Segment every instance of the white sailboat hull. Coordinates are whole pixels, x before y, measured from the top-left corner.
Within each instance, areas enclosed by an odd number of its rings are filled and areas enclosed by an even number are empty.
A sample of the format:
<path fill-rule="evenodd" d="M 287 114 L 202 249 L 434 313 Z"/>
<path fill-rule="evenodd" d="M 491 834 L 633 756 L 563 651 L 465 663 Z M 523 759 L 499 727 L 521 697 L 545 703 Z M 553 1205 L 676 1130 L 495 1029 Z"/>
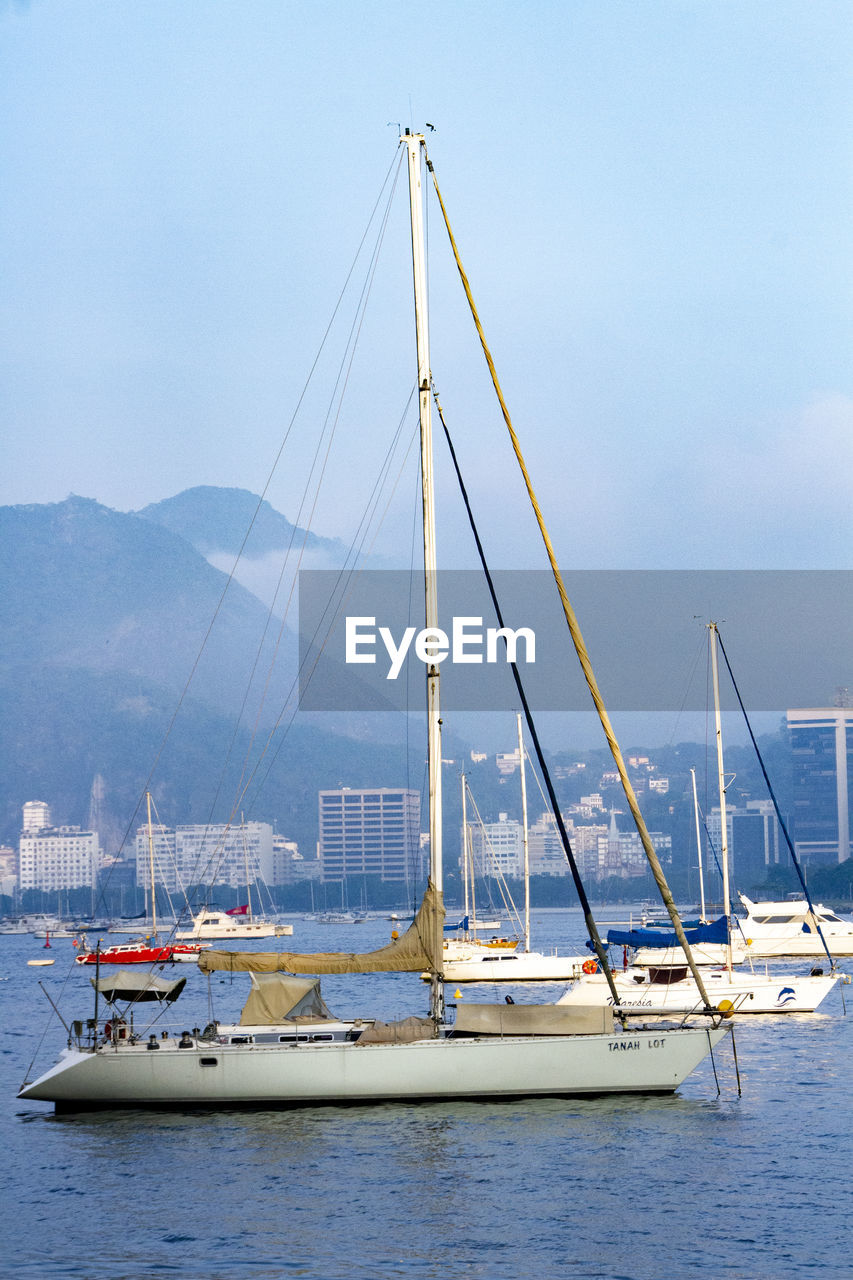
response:
<path fill-rule="evenodd" d="M 492 952 L 488 954 L 478 954 L 454 960 L 445 959 L 443 963 L 444 982 L 453 983 L 534 982 L 569 981 L 581 976 L 583 964 L 589 958 L 580 955 L 572 956 L 545 955 L 540 953 Z"/>
<path fill-rule="evenodd" d="M 191 1049 L 179 1049 L 175 1040 L 152 1052 L 143 1044 L 100 1047 L 97 1051 L 66 1050 L 56 1067 L 20 1091 L 20 1099 L 53 1102 L 59 1110 L 184 1106 L 279 1106 L 477 1098 L 492 1099 L 519 1097 L 673 1092 L 722 1039 L 728 1029 L 720 1026 L 573 1036 L 427 1040 L 406 1044 L 333 1044 L 287 1047 L 256 1045 L 196 1045 Z"/>
<path fill-rule="evenodd" d="M 839 979 L 839 975 L 731 974 L 721 971 L 704 973 L 702 977 L 711 1005 L 717 1008 L 722 1000 L 731 1002 L 738 1014 L 814 1013 Z M 630 1008 L 668 1011 L 674 1014 L 691 1012 L 703 1006 L 695 980 L 690 976 L 668 983 L 649 981 L 647 973 L 637 970 L 614 975 L 620 1005 Z M 561 1005 L 612 1006 L 613 999 L 603 974 L 597 974 L 579 979 L 557 1002 Z"/>

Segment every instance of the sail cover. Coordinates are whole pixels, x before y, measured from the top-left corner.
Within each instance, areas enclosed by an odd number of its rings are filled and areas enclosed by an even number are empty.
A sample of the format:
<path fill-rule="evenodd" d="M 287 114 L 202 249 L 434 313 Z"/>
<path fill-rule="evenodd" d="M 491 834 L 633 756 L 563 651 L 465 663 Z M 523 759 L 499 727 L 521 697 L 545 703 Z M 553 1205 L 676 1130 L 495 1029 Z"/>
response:
<path fill-rule="evenodd" d="M 374 951 L 363 953 L 325 952 L 321 953 L 228 951 L 212 950 L 202 952 L 197 960 L 202 972 L 223 971 L 238 971 L 260 973 L 286 972 L 304 974 L 339 974 L 381 972 L 405 972 L 438 971 L 442 947 L 444 911 L 442 899 L 430 882 L 415 919 L 406 932 L 386 946 Z"/>
<path fill-rule="evenodd" d="M 620 945 L 634 948 L 647 947 L 665 949 L 681 946 L 674 931 L 655 929 L 607 930 L 607 945 Z M 690 946 L 704 943 L 725 944 L 728 939 L 726 915 L 708 924 L 684 929 L 685 935 Z"/>

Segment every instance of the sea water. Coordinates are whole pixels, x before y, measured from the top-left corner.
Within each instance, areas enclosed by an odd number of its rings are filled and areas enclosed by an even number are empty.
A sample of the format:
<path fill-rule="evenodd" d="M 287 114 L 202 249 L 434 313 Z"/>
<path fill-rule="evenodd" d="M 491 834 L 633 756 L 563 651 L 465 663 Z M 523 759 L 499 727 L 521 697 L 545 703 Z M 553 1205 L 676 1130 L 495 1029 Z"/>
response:
<path fill-rule="evenodd" d="M 853 1026 L 843 1007 L 853 988 L 836 988 L 816 1015 L 741 1018 L 735 1028 L 742 1097 L 728 1040 L 671 1097 L 427 1103 L 260 1111 L 111 1112 L 57 1117 L 50 1106 L 17 1101 L 19 1083 L 53 1063 L 67 1036 L 38 984 L 48 991 L 66 1019 L 92 1016 L 91 973 L 71 964 L 72 942 L 57 941 L 48 953 L 33 937 L 0 936 L 0 1084 L 2 1088 L 2 1229 L 0 1274 L 24 1277 L 145 1278 L 310 1277 L 335 1280 L 417 1277 L 426 1280 L 501 1280 L 523 1276 L 642 1280 L 851 1276 L 849 1180 L 853 1121 Z M 323 979 L 323 993 L 334 1014 L 394 1017 L 425 1010 L 426 990 L 416 975 Z M 189 984 L 169 1017 L 188 1027 L 237 1016 L 249 986 L 246 975 L 214 975 L 210 983 L 192 965 L 175 966 Z M 388 940 L 391 923 L 376 918 L 358 926 L 325 926 L 295 919 L 294 938 L 260 945 L 298 949 L 368 949 Z M 585 934 L 579 912 L 534 912 L 534 946 L 574 953 Z M 554 999 L 558 987 L 511 989 L 518 999 Z M 468 998 L 503 999 L 504 986 L 466 990 Z M 51 955 L 50 968 L 28 967 L 26 961 Z"/>

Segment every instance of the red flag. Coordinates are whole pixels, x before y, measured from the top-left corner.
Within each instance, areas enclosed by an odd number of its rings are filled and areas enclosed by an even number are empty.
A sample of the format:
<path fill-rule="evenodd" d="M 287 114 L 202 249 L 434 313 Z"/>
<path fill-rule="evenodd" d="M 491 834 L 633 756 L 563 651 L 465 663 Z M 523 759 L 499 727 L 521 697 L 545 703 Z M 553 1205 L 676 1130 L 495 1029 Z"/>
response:
<path fill-rule="evenodd" d="M 230 909 L 225 912 L 228 916 L 240 916 L 248 914 L 248 904 L 243 904 L 243 905 Z"/>

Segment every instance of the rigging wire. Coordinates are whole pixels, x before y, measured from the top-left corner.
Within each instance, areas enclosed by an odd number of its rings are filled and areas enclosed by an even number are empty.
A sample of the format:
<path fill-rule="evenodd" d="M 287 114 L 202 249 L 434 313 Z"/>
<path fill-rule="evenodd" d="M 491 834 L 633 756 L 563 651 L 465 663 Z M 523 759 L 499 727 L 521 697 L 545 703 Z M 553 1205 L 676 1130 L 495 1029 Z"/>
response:
<path fill-rule="evenodd" d="M 744 704 L 718 628 L 717 637 L 735 693 L 771 799 L 775 812 L 809 908 L 816 929 L 833 971 L 836 966 L 820 925 L 801 865 L 780 808 Z"/>
<path fill-rule="evenodd" d="M 395 185 L 402 167 L 402 158 L 395 153 L 384 178 L 316 353 L 251 518 L 188 675 L 156 752 L 137 802 L 123 833 L 118 850 L 120 856 L 127 844 L 145 794 L 149 791 L 158 766 L 194 679 L 213 630 L 235 578 L 235 574 L 282 457 L 296 420 L 313 379 L 371 227 L 389 182 L 396 167 Z M 97 905 L 104 904 L 111 873 L 110 868 L 99 890 Z"/>
<path fill-rule="evenodd" d="M 599 959 L 615 1005 L 620 1003 L 607 953 L 599 933 L 565 826 L 542 748 L 516 663 L 510 662 L 510 667 L 543 777 L 577 894 L 584 914 L 584 918 L 595 952 Z M 484 551 L 452 441 L 437 394 L 433 387 L 433 395 L 438 415 L 442 425 L 464 504 L 499 626 L 504 629 L 504 621 L 493 580 Z"/>
<path fill-rule="evenodd" d="M 454 257 L 504 420 L 546 550 L 573 644 L 618 772 L 624 793 L 659 892 L 669 914 L 705 1007 L 711 1007 L 701 974 L 691 954 L 674 900 L 639 806 L 614 732 L 596 680 L 576 615 L 569 600 L 553 547 L 500 385 L 492 356 L 487 343 L 435 176 L 433 164 L 427 158 L 427 167 L 432 176 Z"/>

